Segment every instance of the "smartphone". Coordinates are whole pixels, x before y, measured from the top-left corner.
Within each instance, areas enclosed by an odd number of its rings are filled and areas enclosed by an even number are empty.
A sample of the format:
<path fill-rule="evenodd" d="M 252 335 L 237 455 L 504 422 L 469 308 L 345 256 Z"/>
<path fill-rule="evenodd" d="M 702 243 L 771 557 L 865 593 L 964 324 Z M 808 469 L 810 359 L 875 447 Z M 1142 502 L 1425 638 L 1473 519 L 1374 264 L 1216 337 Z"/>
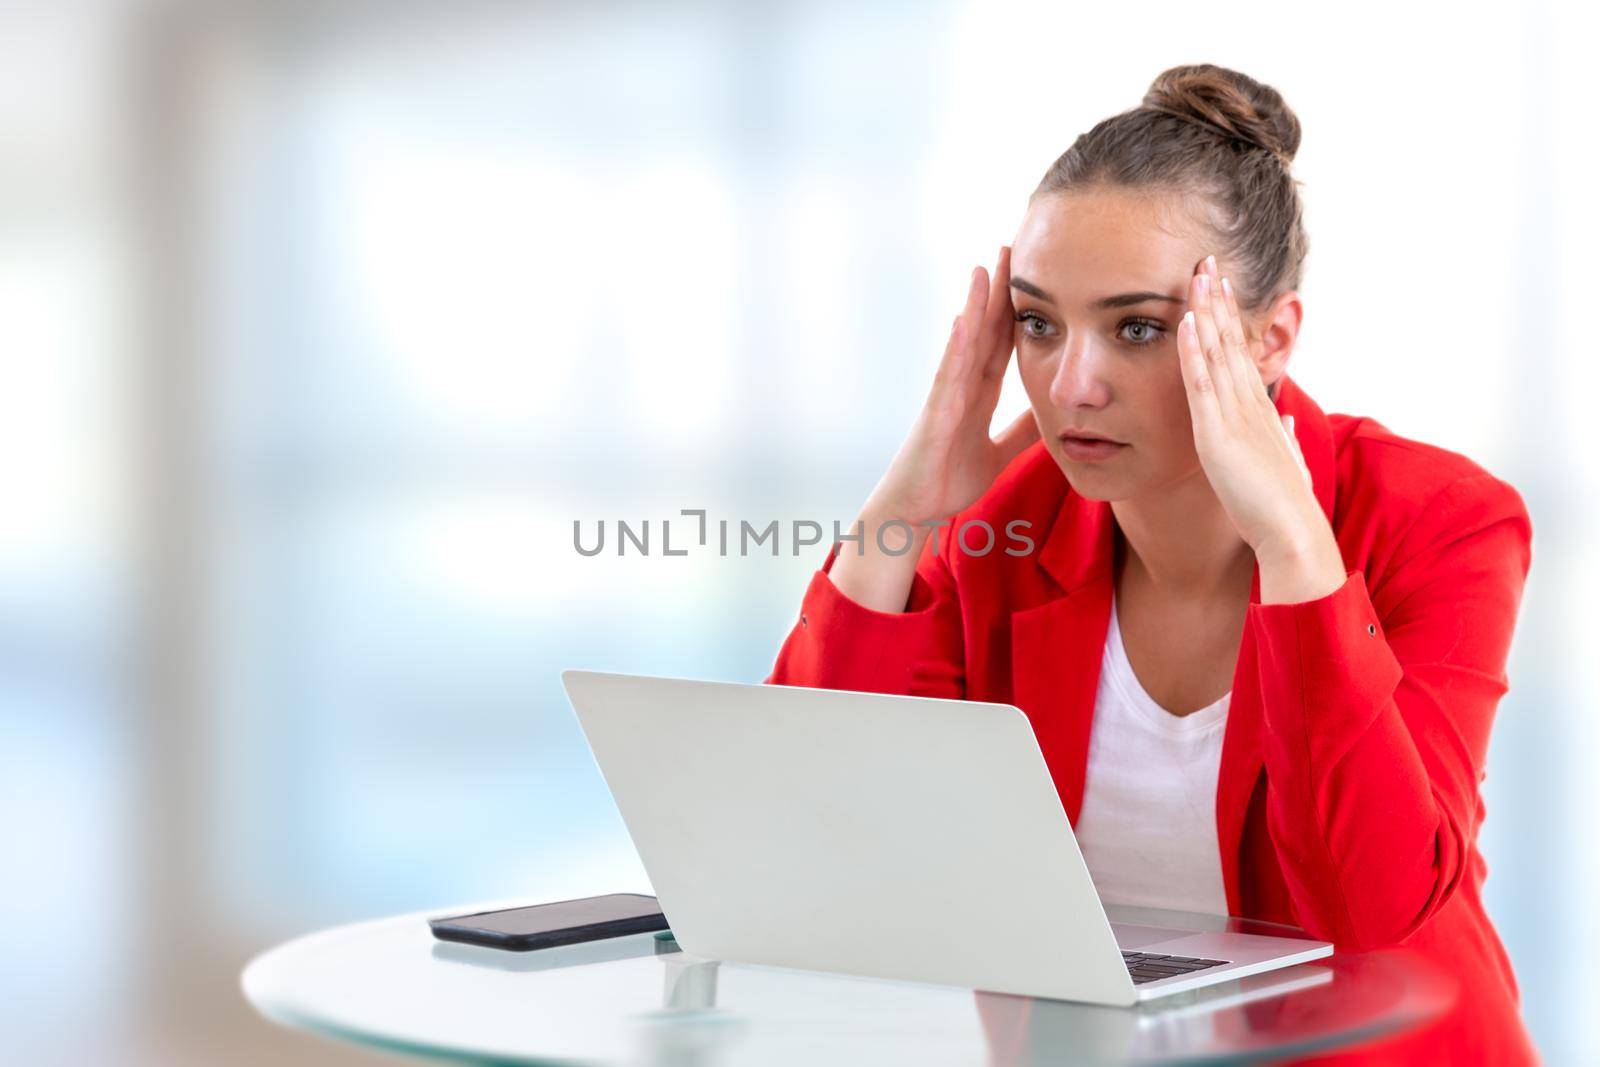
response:
<path fill-rule="evenodd" d="M 668 929 L 668 924 L 654 896 L 621 893 L 428 920 L 435 938 L 519 952 Z"/>

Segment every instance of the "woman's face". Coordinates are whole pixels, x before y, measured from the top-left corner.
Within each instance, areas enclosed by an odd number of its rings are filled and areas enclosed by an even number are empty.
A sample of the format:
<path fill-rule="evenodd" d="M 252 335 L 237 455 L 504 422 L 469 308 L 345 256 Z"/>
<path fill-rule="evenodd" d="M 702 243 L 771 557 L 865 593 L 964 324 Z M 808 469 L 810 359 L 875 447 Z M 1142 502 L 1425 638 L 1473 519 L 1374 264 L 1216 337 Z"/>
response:
<path fill-rule="evenodd" d="M 1018 318 L 1014 330 L 1018 368 L 1045 443 L 1077 493 L 1093 499 L 1121 500 L 1156 492 L 1201 474 L 1175 339 L 1196 265 L 1215 250 L 1207 245 L 1207 231 L 1173 195 L 1141 195 L 1113 189 L 1097 189 L 1039 198 L 1031 204 L 1012 246 L 1010 295 Z M 1123 443 L 1100 456 L 1062 440 L 1070 430 L 1098 435 Z M 1228 264 L 1219 257 L 1219 273 L 1228 274 Z"/>

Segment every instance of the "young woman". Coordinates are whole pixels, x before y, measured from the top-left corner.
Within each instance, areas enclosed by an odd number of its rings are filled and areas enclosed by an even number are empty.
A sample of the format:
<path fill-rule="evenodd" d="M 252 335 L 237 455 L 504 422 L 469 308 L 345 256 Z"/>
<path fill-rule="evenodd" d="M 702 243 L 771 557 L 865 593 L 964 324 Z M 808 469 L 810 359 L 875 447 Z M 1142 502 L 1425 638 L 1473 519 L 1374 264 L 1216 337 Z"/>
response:
<path fill-rule="evenodd" d="M 1460 454 L 1403 438 L 1368 418 L 1324 413 L 1285 373 L 1304 312 L 1298 289 L 1307 245 L 1291 164 L 1300 124 L 1276 91 L 1238 73 L 1205 64 L 1163 72 L 1138 107 L 1097 124 L 1050 167 L 991 279 L 979 266 L 919 418 L 858 517 L 859 538 L 834 544 L 812 581 L 767 683 L 1013 702 L 1028 714 L 1097 886 L 1107 900 L 1287 921 L 1351 951 L 1404 944 L 1448 968 L 1462 984 L 1454 1012 L 1423 1031 L 1359 1051 L 1360 1063 L 1532 1063 L 1512 969 L 1480 901 L 1486 866 L 1476 846 L 1486 748 L 1530 557 L 1531 525 L 1518 492 Z M 988 429 L 1012 352 L 1031 408 L 994 439 Z"/>

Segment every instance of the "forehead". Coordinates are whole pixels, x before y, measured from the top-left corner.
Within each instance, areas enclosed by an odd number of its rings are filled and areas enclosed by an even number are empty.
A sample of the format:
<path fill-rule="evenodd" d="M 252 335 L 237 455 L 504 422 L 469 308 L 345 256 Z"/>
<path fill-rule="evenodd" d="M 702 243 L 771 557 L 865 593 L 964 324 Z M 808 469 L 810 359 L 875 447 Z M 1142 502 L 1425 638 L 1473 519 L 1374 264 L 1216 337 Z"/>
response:
<path fill-rule="evenodd" d="M 1142 289 L 1182 292 L 1197 262 L 1207 254 L 1205 228 L 1181 195 L 1094 190 L 1038 198 L 1029 208 L 1012 246 L 1011 272 L 1065 301 L 1076 302 L 1107 294 Z"/>

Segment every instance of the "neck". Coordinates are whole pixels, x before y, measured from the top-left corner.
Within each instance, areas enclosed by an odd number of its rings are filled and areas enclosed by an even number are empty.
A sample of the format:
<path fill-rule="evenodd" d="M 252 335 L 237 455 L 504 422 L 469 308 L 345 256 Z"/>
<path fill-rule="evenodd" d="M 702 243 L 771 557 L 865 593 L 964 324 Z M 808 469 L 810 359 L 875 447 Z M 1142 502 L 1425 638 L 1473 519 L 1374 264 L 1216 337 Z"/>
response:
<path fill-rule="evenodd" d="M 1123 566 L 1137 569 L 1138 576 L 1165 593 L 1185 598 L 1234 593 L 1242 583 L 1248 589 L 1255 566 L 1255 555 L 1236 530 L 1201 469 L 1178 484 L 1149 495 L 1110 503 L 1127 551 Z"/>

